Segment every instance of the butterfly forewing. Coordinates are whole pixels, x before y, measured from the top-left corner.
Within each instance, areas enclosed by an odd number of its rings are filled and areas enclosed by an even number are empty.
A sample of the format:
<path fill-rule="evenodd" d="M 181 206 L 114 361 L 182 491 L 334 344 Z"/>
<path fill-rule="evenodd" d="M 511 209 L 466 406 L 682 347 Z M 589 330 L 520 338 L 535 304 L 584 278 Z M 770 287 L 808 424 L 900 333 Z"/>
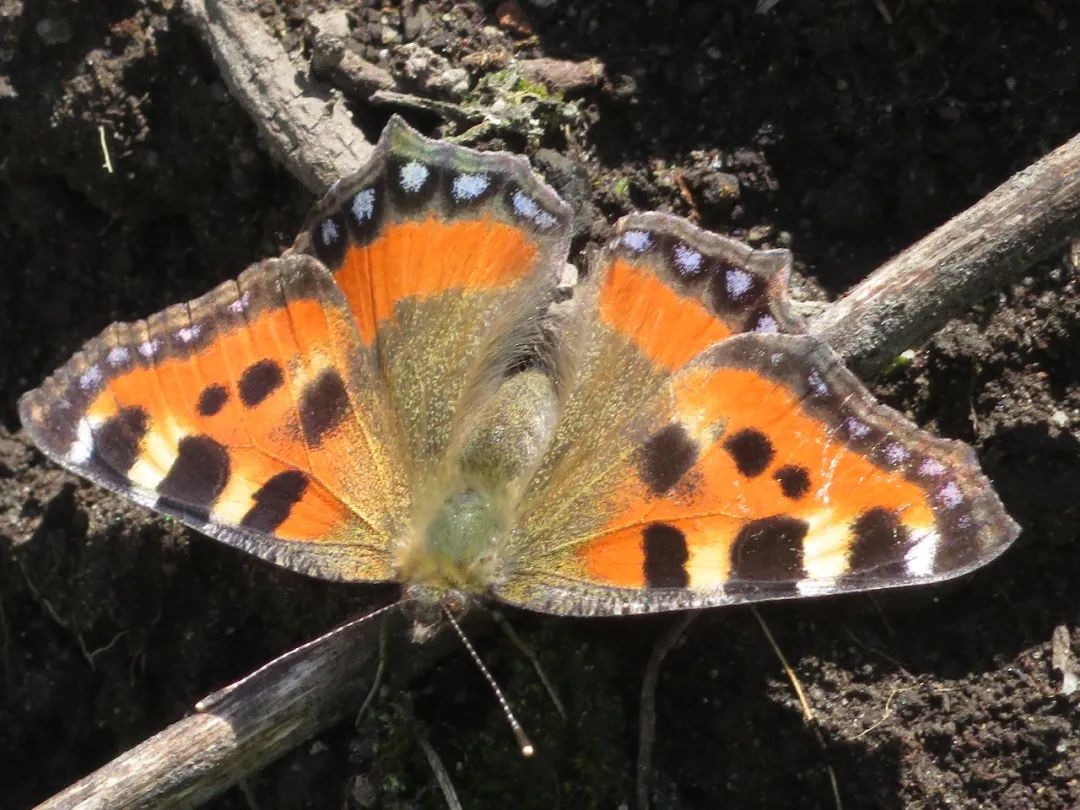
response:
<path fill-rule="evenodd" d="M 385 392 L 360 341 L 343 298 L 324 268 L 305 256 L 262 262 L 201 298 L 134 323 L 113 325 L 20 402 L 20 415 L 29 434 L 48 455 L 66 467 L 227 542 L 281 564 L 327 578 L 380 580 L 391 577 L 387 545 L 401 531 L 410 503 L 393 426 L 386 421 Z"/>

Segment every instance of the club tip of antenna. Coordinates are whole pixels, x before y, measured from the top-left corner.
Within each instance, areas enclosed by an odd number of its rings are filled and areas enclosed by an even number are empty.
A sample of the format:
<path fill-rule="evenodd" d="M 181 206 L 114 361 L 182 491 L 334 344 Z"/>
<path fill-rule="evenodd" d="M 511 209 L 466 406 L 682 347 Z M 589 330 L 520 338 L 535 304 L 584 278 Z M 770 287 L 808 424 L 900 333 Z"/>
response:
<path fill-rule="evenodd" d="M 535 753 L 535 748 L 531 741 L 519 727 L 514 731 L 522 756 L 526 758 L 532 757 Z"/>

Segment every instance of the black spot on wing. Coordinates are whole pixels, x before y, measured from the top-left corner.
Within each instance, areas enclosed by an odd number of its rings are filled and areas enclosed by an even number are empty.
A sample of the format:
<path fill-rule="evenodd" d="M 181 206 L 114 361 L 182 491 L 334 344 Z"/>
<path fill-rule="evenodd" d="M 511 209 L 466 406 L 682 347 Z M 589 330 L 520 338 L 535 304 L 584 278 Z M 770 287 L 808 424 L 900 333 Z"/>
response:
<path fill-rule="evenodd" d="M 264 533 L 272 533 L 287 519 L 294 505 L 301 499 L 309 484 L 308 476 L 298 471 L 284 471 L 273 476 L 252 496 L 254 504 L 241 521 L 241 526 Z"/>
<path fill-rule="evenodd" d="M 751 521 L 741 529 L 734 542 L 731 552 L 732 578 L 765 582 L 784 581 L 794 583 L 804 576 L 803 549 L 802 542 L 809 528 L 805 521 L 782 515 Z"/>
<path fill-rule="evenodd" d="M 910 541 L 909 533 L 893 510 L 878 507 L 864 512 L 851 525 L 853 544 L 849 552 L 848 561 L 849 572 L 854 575 L 870 573 L 883 574 L 903 572 L 904 552 Z"/>
<path fill-rule="evenodd" d="M 284 377 L 282 369 L 276 361 L 269 359 L 263 359 L 247 367 L 242 374 L 238 386 L 241 401 L 247 409 L 254 408 L 274 393 L 284 383 Z"/>
<path fill-rule="evenodd" d="M 686 588 L 689 584 L 689 577 L 685 567 L 689 557 L 684 534 L 674 526 L 662 522 L 647 526 L 642 534 L 643 565 L 643 574 L 646 586 L 652 588 Z"/>
<path fill-rule="evenodd" d="M 167 474 L 158 485 L 159 505 L 175 508 L 205 520 L 214 502 L 224 489 L 229 479 L 231 471 L 228 451 L 224 446 L 208 436 L 202 435 L 189 435 L 181 439 L 178 446 L 178 454 Z"/>
<path fill-rule="evenodd" d="M 149 427 L 149 419 L 145 410 L 136 406 L 122 408 L 117 414 L 107 420 L 94 431 L 94 456 L 112 471 L 121 476 L 127 473 L 136 461 L 139 455 L 141 442 Z"/>
<path fill-rule="evenodd" d="M 658 431 L 649 438 L 638 454 L 639 477 L 657 495 L 664 494 L 674 487 L 693 466 L 698 456 L 698 446 L 688 435 L 684 427 L 679 424 L 671 424 Z"/>
<path fill-rule="evenodd" d="M 331 432 L 342 422 L 349 408 L 348 395 L 340 375 L 333 369 L 326 369 L 311 383 L 304 389 L 299 402 L 300 425 L 305 438 L 311 446 L 318 446 L 327 433 Z"/>
<path fill-rule="evenodd" d="M 229 397 L 228 390 L 223 386 L 219 384 L 212 384 L 203 389 L 200 395 L 196 406 L 198 413 L 202 416 L 206 417 L 214 415 L 221 411 L 221 410 L 228 401 Z"/>
<path fill-rule="evenodd" d="M 773 459 L 774 451 L 772 444 L 765 434 L 755 429 L 749 428 L 738 431 L 724 441 L 724 447 L 733 459 L 739 472 L 746 477 L 756 477 L 765 471 Z"/>
<path fill-rule="evenodd" d="M 811 482 L 808 471 L 804 466 L 786 465 L 775 471 L 773 477 L 779 484 L 783 495 L 792 500 L 801 499 L 809 490 Z"/>

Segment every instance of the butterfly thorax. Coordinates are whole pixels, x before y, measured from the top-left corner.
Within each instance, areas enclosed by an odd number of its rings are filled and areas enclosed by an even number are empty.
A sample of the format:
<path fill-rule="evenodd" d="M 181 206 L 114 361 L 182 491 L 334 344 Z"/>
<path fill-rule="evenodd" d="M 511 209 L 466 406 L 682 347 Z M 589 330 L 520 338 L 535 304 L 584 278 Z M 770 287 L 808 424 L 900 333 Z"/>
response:
<path fill-rule="evenodd" d="M 491 495 L 477 489 L 467 488 L 446 497 L 426 524 L 426 528 L 405 549 L 401 559 L 398 576 L 405 586 L 403 595 L 413 622 L 413 640 L 421 641 L 429 637 L 442 622 L 444 609 L 461 616 L 486 591 L 494 575 L 497 541 L 505 527 L 503 511 Z"/>
<path fill-rule="evenodd" d="M 401 562 L 400 575 L 405 583 L 474 593 L 481 592 L 490 580 L 494 562 L 493 545 L 504 525 L 503 516 L 490 495 L 474 489 L 466 489 L 447 496 L 428 523 L 422 534 L 418 536 L 406 551 Z"/>

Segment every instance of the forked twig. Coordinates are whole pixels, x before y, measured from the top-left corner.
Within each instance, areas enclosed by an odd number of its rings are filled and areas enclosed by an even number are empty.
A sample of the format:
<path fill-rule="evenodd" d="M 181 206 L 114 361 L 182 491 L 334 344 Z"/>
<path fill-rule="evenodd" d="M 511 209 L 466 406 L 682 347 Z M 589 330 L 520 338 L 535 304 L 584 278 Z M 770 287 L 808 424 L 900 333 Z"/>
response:
<path fill-rule="evenodd" d="M 924 342 L 953 314 L 991 294 L 1080 229 L 1080 140 L 1078 136 L 1015 176 L 985 198 L 870 275 L 811 322 L 811 328 L 862 374 L 875 372 L 905 348 Z M 349 714 L 367 692 L 371 680 L 359 675 L 379 651 L 378 623 L 367 623 L 318 641 L 305 655 L 287 659 L 265 671 L 244 689 L 220 699 L 209 711 L 185 718 L 102 767 L 41 806 L 49 808 L 99 807 L 130 808 L 193 806 L 211 797 Z M 255 15 L 233 0 L 182 0 L 187 13 L 213 55 L 231 92 L 251 115 L 272 152 L 306 187 L 320 194 L 337 178 L 352 174 L 366 161 L 372 148 L 328 90 L 308 80 Z M 437 639 L 399 658 L 404 674 L 428 671 L 447 651 L 446 641 Z M 401 616 L 390 616 L 390 637 L 404 638 Z"/>

